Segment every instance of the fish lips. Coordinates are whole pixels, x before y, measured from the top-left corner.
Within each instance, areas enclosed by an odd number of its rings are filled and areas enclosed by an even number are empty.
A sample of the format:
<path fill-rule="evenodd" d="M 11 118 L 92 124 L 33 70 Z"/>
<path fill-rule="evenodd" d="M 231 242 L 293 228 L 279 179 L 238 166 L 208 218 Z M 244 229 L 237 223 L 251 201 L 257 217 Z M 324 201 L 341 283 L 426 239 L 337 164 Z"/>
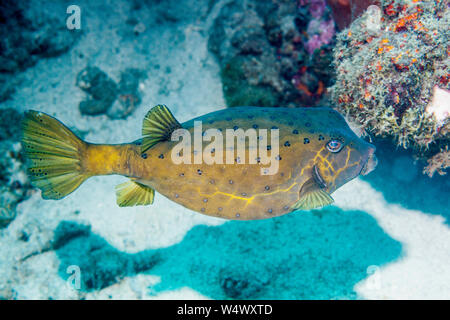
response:
<path fill-rule="evenodd" d="M 368 174 L 373 171 L 376 167 L 378 163 L 378 160 L 375 154 L 371 154 L 368 159 L 365 163 L 361 169 L 360 175 L 362 175 L 364 176 Z"/>

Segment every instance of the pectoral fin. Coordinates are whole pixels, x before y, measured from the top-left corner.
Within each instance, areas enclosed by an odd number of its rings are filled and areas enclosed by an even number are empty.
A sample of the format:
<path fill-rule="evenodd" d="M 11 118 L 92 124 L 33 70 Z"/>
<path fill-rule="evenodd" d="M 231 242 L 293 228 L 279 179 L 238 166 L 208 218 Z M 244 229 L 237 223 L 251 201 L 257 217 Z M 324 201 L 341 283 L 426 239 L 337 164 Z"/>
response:
<path fill-rule="evenodd" d="M 131 180 L 124 183 L 120 184 L 116 186 L 116 190 L 117 204 L 121 207 L 133 206 L 142 205 L 149 205 L 153 203 L 155 191 L 151 188 L 135 181 Z"/>
<path fill-rule="evenodd" d="M 142 134 L 143 135 L 142 142 L 141 153 L 143 153 L 156 144 L 161 141 L 170 140 L 171 135 L 174 130 L 181 128 L 181 124 L 176 120 L 168 108 L 164 105 L 157 105 L 150 110 L 146 115 L 143 121 Z"/>
<path fill-rule="evenodd" d="M 321 189 L 315 180 L 311 178 L 303 185 L 300 191 L 300 198 L 291 208 L 294 210 L 310 210 L 316 208 L 325 206 L 330 204 L 334 202 L 333 198 L 327 193 Z"/>

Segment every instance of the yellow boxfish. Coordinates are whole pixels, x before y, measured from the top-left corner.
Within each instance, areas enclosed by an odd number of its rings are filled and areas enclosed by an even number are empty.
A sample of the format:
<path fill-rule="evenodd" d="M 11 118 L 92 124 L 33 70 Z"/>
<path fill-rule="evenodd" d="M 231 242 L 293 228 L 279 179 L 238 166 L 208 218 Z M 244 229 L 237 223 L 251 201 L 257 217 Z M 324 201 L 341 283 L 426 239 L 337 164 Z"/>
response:
<path fill-rule="evenodd" d="M 82 141 L 62 123 L 43 112 L 27 111 L 22 126 L 23 132 L 22 143 L 25 154 L 29 161 L 28 173 L 34 185 L 41 190 L 43 199 L 61 199 L 75 190 L 83 181 L 92 176 L 117 174 L 129 177 L 129 181 L 116 186 L 117 202 L 119 206 L 151 205 L 156 191 L 185 207 L 204 214 L 229 219 L 247 220 L 269 218 L 285 214 L 295 210 L 307 210 L 331 204 L 333 200 L 330 194 L 347 182 L 361 174 L 366 174 L 376 167 L 375 147 L 355 135 L 341 115 L 332 109 L 323 107 L 307 108 L 284 108 L 238 107 L 216 111 L 180 124 L 165 105 L 158 105 L 149 111 L 143 121 L 142 138 L 132 143 L 113 145 L 93 144 Z"/>

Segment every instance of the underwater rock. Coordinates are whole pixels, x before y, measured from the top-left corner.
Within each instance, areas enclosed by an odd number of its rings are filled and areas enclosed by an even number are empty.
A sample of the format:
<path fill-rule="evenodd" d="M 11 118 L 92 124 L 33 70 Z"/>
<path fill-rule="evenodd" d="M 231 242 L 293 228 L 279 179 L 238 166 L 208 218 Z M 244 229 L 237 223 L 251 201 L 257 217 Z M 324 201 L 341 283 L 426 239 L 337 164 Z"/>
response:
<path fill-rule="evenodd" d="M 26 168 L 21 153 L 21 146 L 19 142 L 21 131 L 21 125 L 22 115 L 12 108 L 0 109 L 0 153 L 3 157 L 0 157 L 0 228 L 6 227 L 16 216 L 16 205 L 25 199 L 29 196 L 32 188 L 26 174 Z"/>
<path fill-rule="evenodd" d="M 245 6 L 242 2 L 234 0 L 223 6 L 210 31 L 208 47 L 217 56 L 220 65 L 225 99 L 228 106 L 254 105 L 275 107 L 279 106 L 316 105 L 327 101 L 326 86 L 333 84 L 333 76 L 330 64 L 332 60 L 332 44 L 334 37 L 334 23 L 330 17 L 330 11 L 323 0 L 318 11 L 314 1 L 289 2 L 257 1 L 248 1 Z M 313 85 L 307 79 L 317 79 Z"/>
<path fill-rule="evenodd" d="M 112 119 L 121 119 L 125 118 L 131 114 L 141 102 L 141 94 L 139 90 L 139 82 L 146 76 L 142 70 L 130 68 L 125 70 L 121 73 L 120 80 L 118 85 L 103 71 L 96 67 L 88 66 L 77 75 L 76 85 L 88 94 L 88 98 L 80 102 L 79 107 L 81 113 L 88 115 L 97 115 L 106 113 Z"/>
<path fill-rule="evenodd" d="M 19 141 L 21 133 L 21 121 L 23 117 L 22 115 L 14 109 L 10 108 L 0 109 L 0 140 L 6 140 L 10 139 L 15 141 Z"/>
<path fill-rule="evenodd" d="M 117 86 L 115 82 L 109 78 L 107 74 L 98 68 L 88 66 L 77 75 L 76 84 L 77 86 L 88 94 L 88 98 L 85 100 L 80 102 L 79 107 L 81 113 L 88 115 L 96 115 L 105 113 L 111 106 L 117 96 Z"/>
<path fill-rule="evenodd" d="M 340 112 L 347 115 L 350 121 L 358 123 L 362 128 L 382 137 L 391 137 L 400 147 L 414 149 L 418 158 L 426 160 L 442 152 L 450 143 L 450 134 L 445 128 L 449 121 L 448 112 L 439 111 L 439 120 L 434 112 L 427 112 L 427 108 L 434 99 L 435 92 L 446 92 L 450 91 L 448 48 L 445 44 L 450 36 L 450 11 L 445 1 L 436 2 L 380 0 L 380 7 L 372 6 L 359 18 L 338 35 L 334 59 L 337 76 L 336 83 L 332 89 L 332 97 Z M 435 171 L 425 171 L 431 173 Z"/>
<path fill-rule="evenodd" d="M 113 119 L 120 119 L 125 118 L 131 114 L 141 102 L 141 95 L 139 91 L 139 85 L 140 81 L 145 75 L 143 71 L 136 69 L 127 69 L 121 73 L 121 78 L 119 83 L 117 93 L 118 97 L 111 108 L 107 112 L 108 116 Z"/>
<path fill-rule="evenodd" d="M 46 13 L 26 7 L 26 2 L 21 2 L 10 0 L 4 0 L 0 2 L 0 84 L 4 83 L 3 78 L 13 79 L 15 74 L 28 68 L 36 64 L 39 59 L 43 58 L 54 57 L 66 52 L 75 44 L 81 33 L 79 30 L 74 31 L 67 29 L 64 21 L 65 15 L 55 16 L 50 16 Z M 8 99 L 15 88 L 9 85 L 6 88 L 0 85 L 0 102 Z"/>
<path fill-rule="evenodd" d="M 0 228 L 6 227 L 16 216 L 16 207 L 18 203 L 28 198 L 33 190 L 26 173 L 26 168 L 21 153 L 21 147 L 20 143 L 9 140 L 5 140 L 0 142 L 0 152 L 3 156 L 0 159 Z"/>

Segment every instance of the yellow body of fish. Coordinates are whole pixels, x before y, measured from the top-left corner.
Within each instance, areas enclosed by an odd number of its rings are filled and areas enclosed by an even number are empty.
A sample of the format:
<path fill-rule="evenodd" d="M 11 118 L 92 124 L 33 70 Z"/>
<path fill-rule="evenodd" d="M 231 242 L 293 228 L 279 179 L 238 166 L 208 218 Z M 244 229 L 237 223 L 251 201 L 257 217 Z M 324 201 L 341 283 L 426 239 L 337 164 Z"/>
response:
<path fill-rule="evenodd" d="M 218 217 L 243 220 L 268 218 L 281 215 L 297 209 L 311 209 L 329 204 L 333 201 L 330 194 L 343 184 L 357 176 L 368 172 L 376 165 L 373 146 L 357 137 L 338 113 L 328 108 L 275 108 L 243 107 L 226 109 L 208 114 L 182 124 L 178 123 L 165 106 L 156 106 L 145 117 L 143 125 L 143 138 L 130 144 L 114 145 L 100 145 L 83 142 L 59 121 L 43 113 L 32 111 L 27 112 L 23 124 L 23 146 L 30 161 L 29 173 L 34 184 L 42 190 L 42 196 L 46 199 L 60 199 L 73 191 L 87 178 L 97 175 L 119 174 L 130 177 L 130 181 L 117 186 L 117 201 L 120 206 L 145 205 L 153 203 L 154 190 L 183 206 L 201 213 Z M 243 154 L 228 147 L 225 140 L 227 128 L 236 132 L 240 129 L 249 134 L 244 144 Z M 183 129 L 192 136 L 192 146 L 174 154 L 175 148 L 180 149 L 180 141 L 171 139 L 173 132 Z M 195 125 L 201 123 L 200 138 L 210 129 L 223 133 L 224 142 L 219 144 L 215 139 L 205 139 L 195 140 Z M 180 163 L 174 160 L 176 156 L 191 160 Z M 256 151 L 251 136 L 252 132 L 256 132 Z M 207 163 L 208 154 L 214 157 L 216 163 Z M 266 155 L 272 163 L 261 161 L 261 155 Z M 274 172 L 266 173 L 270 166 L 277 168 Z M 267 139 L 261 134 L 267 129 Z"/>

